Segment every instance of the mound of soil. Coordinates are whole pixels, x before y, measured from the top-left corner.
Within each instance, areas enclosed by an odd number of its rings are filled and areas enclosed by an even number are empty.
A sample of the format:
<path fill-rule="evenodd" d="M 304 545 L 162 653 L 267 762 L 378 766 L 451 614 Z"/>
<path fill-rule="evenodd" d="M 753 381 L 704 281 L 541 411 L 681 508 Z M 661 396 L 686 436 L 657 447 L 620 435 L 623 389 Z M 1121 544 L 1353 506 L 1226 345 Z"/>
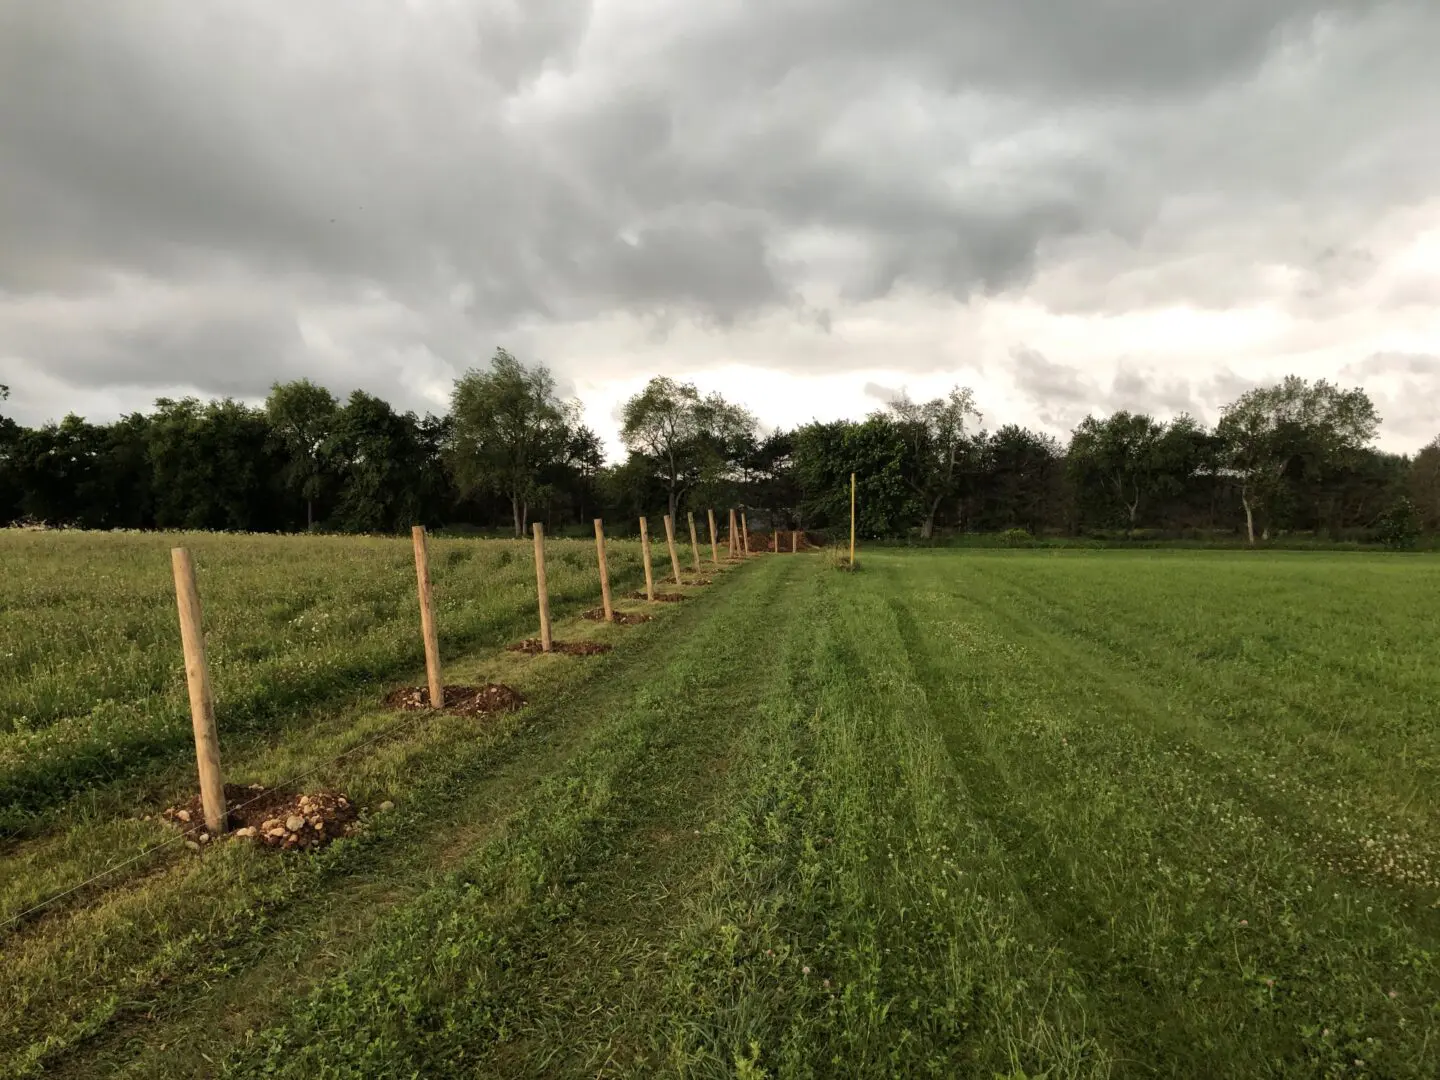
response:
<path fill-rule="evenodd" d="M 677 602 L 685 600 L 687 598 L 684 594 L 674 593 L 665 593 L 657 591 L 654 597 L 654 602 Z M 648 600 L 646 594 L 642 591 L 638 591 L 628 595 L 630 599 L 643 600 Z"/>
<path fill-rule="evenodd" d="M 614 646 L 604 643 L 588 641 L 570 642 L 552 641 L 552 653 L 583 656 L 605 653 L 612 650 Z M 507 651 L 518 652 L 530 655 L 537 655 L 544 652 L 541 639 L 527 639 L 507 646 Z"/>
<path fill-rule="evenodd" d="M 516 711 L 525 705 L 525 698 L 516 690 L 504 684 L 488 683 L 481 686 L 447 685 L 443 688 L 444 699 L 443 707 L 446 711 L 467 715 L 480 715 L 488 713 Z M 401 687 L 387 695 L 383 702 L 386 707 L 399 711 L 410 711 L 430 709 L 430 699 L 428 686 Z"/>
<path fill-rule="evenodd" d="M 713 579 L 707 578 L 696 578 L 686 581 L 687 586 L 707 586 L 713 584 Z"/>
<path fill-rule="evenodd" d="M 229 834 L 238 839 L 250 839 L 265 846 L 282 850 L 319 848 L 343 836 L 350 835 L 358 828 L 358 810 L 345 795 L 334 792 L 295 794 L 279 790 L 267 790 L 261 785 L 246 786 L 227 784 L 225 788 Z M 183 806 L 168 808 L 160 815 L 162 819 L 191 834 L 187 844 L 202 848 L 213 840 L 203 828 L 204 816 L 201 798 L 198 794 Z"/>
<path fill-rule="evenodd" d="M 613 620 L 616 625 L 629 625 L 638 624 L 650 621 L 653 617 L 647 614 L 615 611 Z M 587 609 L 582 614 L 582 618 L 593 621 L 606 621 L 603 607 Z"/>

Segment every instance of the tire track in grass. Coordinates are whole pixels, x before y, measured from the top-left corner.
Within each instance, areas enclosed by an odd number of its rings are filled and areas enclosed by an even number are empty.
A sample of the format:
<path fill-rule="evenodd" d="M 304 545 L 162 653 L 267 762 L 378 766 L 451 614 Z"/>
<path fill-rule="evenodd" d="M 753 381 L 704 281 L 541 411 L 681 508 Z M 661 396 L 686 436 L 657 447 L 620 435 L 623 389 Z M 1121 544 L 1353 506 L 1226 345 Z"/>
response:
<path fill-rule="evenodd" d="M 1380 889 L 1383 905 L 1409 911 L 1408 919 L 1431 938 L 1440 938 L 1440 841 L 1430 823 L 1435 809 L 1428 799 L 1406 814 L 1418 794 L 1429 793 L 1424 754 L 1409 763 L 1408 795 L 1397 813 L 1398 796 L 1390 793 L 1396 766 L 1393 759 L 1379 768 L 1374 750 L 1358 737 L 1331 747 L 1322 758 L 1310 753 L 1277 754 L 1274 739 L 1258 739 L 1252 732 L 1265 729 L 1270 707 L 1258 683 L 1233 686 L 1207 672 L 1197 679 L 1191 666 L 1169 658 L 1164 647 L 1153 647 L 1143 663 L 1112 645 L 1116 633 L 1092 634 L 1087 622 L 1059 603 L 1005 580 L 998 584 L 1002 599 L 971 595 L 970 600 L 1015 635 L 1031 639 L 1047 654 L 1063 654 L 1074 667 L 1100 673 L 1102 687 L 1144 718 L 1144 734 L 1172 753 L 1182 754 L 1253 812 L 1334 872 Z M 1240 698 L 1251 701 L 1257 724 L 1241 729 L 1230 723 L 1225 703 Z"/>
<path fill-rule="evenodd" d="M 1097 1019 L 1124 1057 L 1142 1070 L 1172 1068 L 1205 1054 L 1210 1075 L 1284 1075 L 1336 1066 L 1353 1058 L 1380 1062 L 1390 1075 L 1424 1076 L 1432 1062 L 1412 1032 L 1424 1029 L 1436 985 L 1424 945 L 1400 911 L 1386 910 L 1379 925 L 1363 908 L 1378 906 L 1376 893 L 1337 880 L 1311 865 L 1304 852 L 1233 796 L 1224 775 L 1155 741 L 1141 691 L 1120 674 L 1094 670 L 1038 626 L 997 623 L 985 604 L 983 575 L 967 570 L 965 598 L 952 578 L 943 591 L 921 592 L 896 565 L 885 564 L 895 608 L 967 786 L 1007 849 L 1030 902 L 1050 922 L 1102 1010 Z"/>
<path fill-rule="evenodd" d="M 1115 606 L 1110 597 L 1121 591 L 1054 591 L 1024 572 L 1034 569 L 1016 560 L 986 562 L 986 576 L 1025 609 L 1030 622 L 1057 625 L 1070 639 L 1083 639 L 1104 652 L 1111 662 L 1145 674 L 1153 688 L 1172 687 L 1171 700 L 1205 722 L 1196 725 L 1195 736 L 1267 755 L 1276 767 L 1296 767 L 1354 789 L 1358 768 L 1364 764 L 1377 812 L 1392 815 L 1403 806 L 1414 825 L 1434 827 L 1438 806 L 1389 796 L 1392 756 L 1375 753 L 1381 737 L 1398 741 L 1418 791 L 1440 791 L 1440 746 L 1428 707 L 1440 703 L 1440 686 L 1415 639 L 1417 602 L 1407 595 L 1412 622 L 1374 626 L 1365 592 L 1343 601 L 1345 590 L 1286 561 L 1284 581 L 1293 587 L 1267 589 L 1268 605 L 1247 595 L 1251 609 L 1181 592 L 1186 617 L 1157 618 L 1153 610 L 1175 611 L 1162 594 L 1152 604 Z M 1254 572 L 1256 565 L 1230 566 L 1210 572 L 1216 588 L 1224 593 L 1237 569 Z M 1394 575 L 1358 575 L 1352 568 L 1350 580 L 1389 582 Z M 1227 654 L 1243 630 L 1244 656 Z M 1428 577 L 1416 577 L 1415 585 L 1423 594 Z M 1317 616 L 1311 605 L 1324 605 L 1325 617 Z M 1220 614 L 1219 634 L 1208 628 Z M 1203 642 L 1201 663 L 1192 650 Z"/>
<path fill-rule="evenodd" d="M 694 1076 L 1022 1075 L 1105 1076 L 1109 1066 L 1053 957 L 1035 944 L 992 842 L 957 806 L 953 770 L 884 605 L 854 588 L 855 580 L 822 571 L 802 583 L 801 597 L 791 601 L 806 612 L 810 642 L 791 659 L 791 689 L 750 732 L 736 765 L 720 853 L 669 956 L 667 1074 Z"/>

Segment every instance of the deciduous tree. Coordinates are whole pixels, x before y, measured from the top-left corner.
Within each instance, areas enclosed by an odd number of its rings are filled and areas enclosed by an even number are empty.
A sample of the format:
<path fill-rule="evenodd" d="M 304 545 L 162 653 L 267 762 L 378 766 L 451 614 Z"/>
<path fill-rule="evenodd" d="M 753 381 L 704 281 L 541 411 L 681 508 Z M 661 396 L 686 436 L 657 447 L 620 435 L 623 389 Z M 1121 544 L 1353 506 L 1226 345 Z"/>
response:
<path fill-rule="evenodd" d="M 1225 407 L 1216 431 L 1223 452 L 1223 466 L 1236 481 L 1244 511 L 1248 541 L 1254 545 L 1256 512 L 1268 513 L 1285 486 L 1287 474 L 1301 474 L 1333 465 L 1360 453 L 1373 439 L 1380 420 L 1371 401 L 1362 389 L 1344 390 L 1322 379 L 1312 383 L 1292 374 L 1276 385 L 1255 388 Z"/>
<path fill-rule="evenodd" d="M 645 461 L 666 492 L 669 514 L 675 519 L 682 497 L 700 484 L 735 478 L 746 452 L 753 448 L 755 420 L 745 409 L 727 402 L 719 393 L 702 396 L 693 384 L 678 383 L 668 377 L 657 376 L 639 393 L 624 403 L 621 438 L 630 454 Z"/>
<path fill-rule="evenodd" d="M 472 369 L 455 382 L 451 401 L 454 434 L 449 457 L 461 492 L 467 494 L 486 489 L 506 496 L 510 500 L 515 536 L 523 535 L 530 502 L 547 469 L 565 460 L 580 407 L 557 398 L 553 377 L 544 365 L 530 369 L 501 347 L 495 354 L 488 371 Z"/>
<path fill-rule="evenodd" d="M 1067 463 L 1077 487 L 1083 491 L 1093 486 L 1101 488 L 1112 505 L 1116 507 L 1131 533 L 1136 528 L 1142 503 L 1162 486 L 1165 469 L 1161 449 L 1166 427 L 1148 415 L 1121 410 L 1103 419 L 1088 415 L 1073 432 Z"/>
<path fill-rule="evenodd" d="M 272 434 L 283 455 L 282 479 L 288 492 L 305 502 L 307 530 L 313 529 L 315 521 L 314 504 L 325 493 L 328 478 L 324 465 L 323 447 L 332 433 L 340 405 L 331 391 L 304 378 L 293 382 L 273 384 L 265 406 Z"/>
<path fill-rule="evenodd" d="M 921 525 L 921 538 L 932 537 L 938 509 L 943 501 L 957 493 L 961 462 L 972 445 L 967 433 L 967 420 L 980 420 L 980 413 L 975 409 L 973 392 L 968 388 L 953 387 L 947 396 L 918 404 L 903 398 L 890 404 L 889 409 L 900 424 L 900 432 L 907 443 L 912 466 L 905 476 L 925 509 Z"/>
<path fill-rule="evenodd" d="M 1420 450 L 1411 464 L 1408 477 L 1408 489 L 1417 511 L 1422 528 L 1428 531 L 1440 531 L 1440 435 Z"/>

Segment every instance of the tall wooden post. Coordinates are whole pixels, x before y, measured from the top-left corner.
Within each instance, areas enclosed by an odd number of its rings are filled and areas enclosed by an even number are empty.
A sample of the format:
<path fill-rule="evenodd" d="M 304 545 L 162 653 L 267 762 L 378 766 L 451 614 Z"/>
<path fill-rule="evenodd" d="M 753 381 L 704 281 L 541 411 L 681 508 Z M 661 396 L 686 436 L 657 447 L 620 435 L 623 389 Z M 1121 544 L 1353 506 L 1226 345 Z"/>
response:
<path fill-rule="evenodd" d="M 172 553 L 172 569 L 175 586 L 203 810 L 206 827 L 214 835 L 223 834 L 227 828 L 227 810 L 221 766 L 213 696 L 206 658 L 201 609 L 193 562 L 188 548 L 173 548 Z"/>
<path fill-rule="evenodd" d="M 798 542 L 799 532 L 796 530 L 792 530 L 792 553 L 798 553 Z"/>
<path fill-rule="evenodd" d="M 551 623 L 548 596 L 548 584 L 546 571 L 543 523 L 535 522 L 533 526 L 535 561 L 542 651 L 548 653 L 552 651 Z"/>
<path fill-rule="evenodd" d="M 775 554 L 780 553 L 780 529 L 772 523 L 772 540 Z"/>
<path fill-rule="evenodd" d="M 737 557 L 739 552 L 737 532 L 737 519 L 736 512 L 733 508 L 729 510 L 728 519 L 728 530 L 729 556 L 732 560 Z"/>
<path fill-rule="evenodd" d="M 439 653 L 437 624 L 428 563 L 428 545 L 426 529 L 422 526 L 413 526 L 412 531 L 412 542 L 416 567 L 422 628 L 426 661 L 427 679 L 431 708 L 441 708 L 444 704 L 443 684 Z"/>
<path fill-rule="evenodd" d="M 744 556 L 748 558 L 750 554 L 748 543 L 748 525 L 746 520 L 746 516 L 742 511 L 740 518 L 742 551 Z"/>
<path fill-rule="evenodd" d="M 595 518 L 594 527 L 604 615 L 606 621 L 613 622 L 614 618 L 611 589 L 608 577 L 608 567 L 602 518 Z"/>
<path fill-rule="evenodd" d="M 647 601 L 654 602 L 655 597 L 647 518 L 643 517 L 639 518 L 641 545 L 646 587 Z"/>
<path fill-rule="evenodd" d="M 717 567 L 719 566 L 718 551 L 717 534 L 714 510 L 710 508 L 707 512 L 708 518 L 709 532 L 710 542 L 712 550 L 712 563 Z"/>
<path fill-rule="evenodd" d="M 678 587 L 682 584 L 680 565 L 675 538 L 674 524 L 671 515 L 664 515 L 664 521 L 668 550 L 670 556 L 675 583 Z"/>
<path fill-rule="evenodd" d="M 853 569 L 855 562 L 856 534 L 856 474 L 852 471 L 851 478 L 850 521 L 850 565 Z"/>
<path fill-rule="evenodd" d="M 692 546 L 692 553 L 695 573 L 698 578 L 701 573 L 701 560 L 698 545 L 698 539 L 694 513 L 690 512 L 687 513 L 690 537 Z"/>

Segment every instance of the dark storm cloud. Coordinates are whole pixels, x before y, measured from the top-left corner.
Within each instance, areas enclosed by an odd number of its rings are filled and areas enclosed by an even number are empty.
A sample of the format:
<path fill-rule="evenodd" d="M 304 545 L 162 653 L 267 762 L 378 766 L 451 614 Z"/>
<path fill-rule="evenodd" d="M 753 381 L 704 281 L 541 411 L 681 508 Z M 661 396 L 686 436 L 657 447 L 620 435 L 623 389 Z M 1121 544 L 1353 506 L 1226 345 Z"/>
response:
<path fill-rule="evenodd" d="M 0 0 L 0 359 L 7 373 L 31 365 L 83 386 L 164 382 L 167 373 L 219 393 L 301 373 L 323 355 L 299 326 L 311 310 L 355 309 L 330 319 L 346 348 L 414 393 L 414 349 L 455 371 L 541 326 L 623 312 L 645 316 L 657 335 L 687 316 L 721 328 L 774 308 L 828 329 L 830 296 L 851 304 L 912 287 L 962 299 L 1024 286 L 1050 268 L 1042 302 L 1071 311 L 1121 310 L 1162 302 L 1235 303 L 1267 286 L 1254 267 L 1279 260 L 1309 268 L 1304 303 L 1318 310 L 1373 271 L 1375 256 L 1348 239 L 1390 206 L 1434 185 L 1433 51 L 1440 40 L 1440 8 L 1418 1 L 1379 4 L 1334 0 L 1222 0 L 1141 4 L 1099 0 L 779 0 L 728 5 L 562 0 L 450 0 L 444 3 L 139 0 Z M 1016 381 L 1045 400 L 1073 404 L 1100 391 L 1044 356 L 1017 353 Z M 29 299 L 62 296 L 78 301 L 71 333 L 37 337 Z M 118 278 L 175 300 L 147 306 L 153 326 L 113 313 Z M 1119 377 L 1111 398 L 1174 404 L 1186 396 L 1177 383 Z"/>

